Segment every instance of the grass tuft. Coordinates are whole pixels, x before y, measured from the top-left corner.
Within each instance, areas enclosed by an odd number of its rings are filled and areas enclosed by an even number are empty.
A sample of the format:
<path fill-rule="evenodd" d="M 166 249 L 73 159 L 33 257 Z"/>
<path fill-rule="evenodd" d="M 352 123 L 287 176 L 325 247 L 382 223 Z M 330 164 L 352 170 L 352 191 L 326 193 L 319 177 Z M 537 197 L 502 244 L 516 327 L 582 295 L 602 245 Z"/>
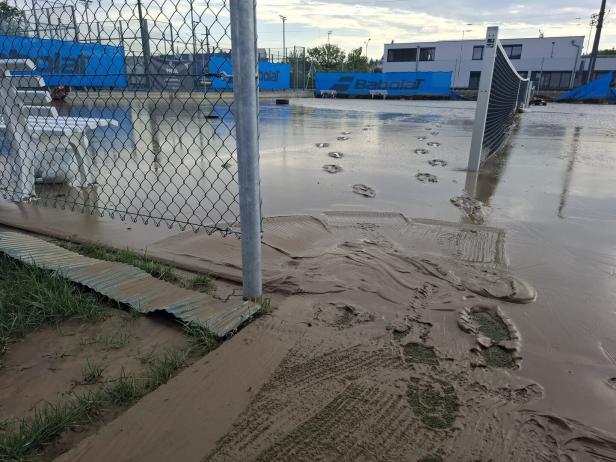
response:
<path fill-rule="evenodd" d="M 98 383 L 101 379 L 103 375 L 105 368 L 104 366 L 100 364 L 92 363 L 88 360 L 82 369 L 82 376 L 83 382 L 87 384 L 91 384 Z"/>
<path fill-rule="evenodd" d="M 186 288 L 197 291 L 205 293 L 210 294 L 214 291 L 216 287 L 211 276 L 206 274 L 199 274 L 194 277 L 187 282 Z"/>
<path fill-rule="evenodd" d="M 191 350 L 199 354 L 204 355 L 217 348 L 220 342 L 214 334 L 205 327 L 195 323 L 186 323 L 184 326 L 184 330 L 191 340 Z"/>
<path fill-rule="evenodd" d="M 89 322 L 98 322 L 107 316 L 106 308 L 94 295 L 85 292 L 72 285 L 60 276 L 47 270 L 24 264 L 4 255 L 0 255 L 0 352 L 5 350 L 10 342 L 27 334 L 45 325 L 56 325 L 61 322 L 70 319 L 76 319 Z"/>

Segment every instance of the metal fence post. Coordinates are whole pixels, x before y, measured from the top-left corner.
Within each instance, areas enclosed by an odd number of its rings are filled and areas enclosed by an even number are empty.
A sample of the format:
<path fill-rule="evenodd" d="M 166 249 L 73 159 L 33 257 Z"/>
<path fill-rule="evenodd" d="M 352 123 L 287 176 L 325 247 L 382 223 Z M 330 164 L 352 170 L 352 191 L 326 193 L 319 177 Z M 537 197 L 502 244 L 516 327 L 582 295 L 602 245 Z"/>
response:
<path fill-rule="evenodd" d="M 237 155 L 238 163 L 240 218 L 243 279 L 243 291 L 245 299 L 256 299 L 262 295 L 261 257 L 261 221 L 260 198 L 259 148 L 258 139 L 258 109 L 255 14 L 255 0 L 230 0 L 230 17 L 232 41 L 233 77 Z"/>
<path fill-rule="evenodd" d="M 483 158 L 483 148 L 484 134 L 487 118 L 490 95 L 495 62 L 497 51 L 498 27 L 489 27 L 484 48 L 483 67 L 481 74 L 475 116 L 471 146 L 468 165 L 468 172 L 478 172 Z"/>

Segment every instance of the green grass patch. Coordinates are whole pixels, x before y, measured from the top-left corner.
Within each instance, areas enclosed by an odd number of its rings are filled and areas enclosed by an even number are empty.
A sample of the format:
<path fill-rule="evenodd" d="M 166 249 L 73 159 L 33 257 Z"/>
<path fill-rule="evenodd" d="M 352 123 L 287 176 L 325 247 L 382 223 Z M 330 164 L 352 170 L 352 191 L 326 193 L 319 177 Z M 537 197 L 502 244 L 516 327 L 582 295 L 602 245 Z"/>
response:
<path fill-rule="evenodd" d="M 70 319 L 91 322 L 97 322 L 105 318 L 108 314 L 107 307 L 94 295 L 81 290 L 72 285 L 60 276 L 47 270 L 24 264 L 0 253 L 0 352 L 4 352 L 10 342 L 46 325 L 56 325 L 61 322 Z"/>
<path fill-rule="evenodd" d="M 147 360 L 141 373 L 137 375 L 127 374 L 123 371 L 119 377 L 103 384 L 95 391 L 72 395 L 67 399 L 58 403 L 48 403 L 35 410 L 34 416 L 8 426 L 7 430 L 0 434 L 0 461 L 23 461 L 30 460 L 42 449 L 66 430 L 91 423 L 99 418 L 108 409 L 129 406 L 170 379 L 185 365 L 192 350 L 180 350 L 178 351 L 167 351 L 160 355 L 150 355 Z M 93 368 L 87 367 L 83 370 L 91 373 Z M 100 370 L 95 369 L 93 376 Z"/>

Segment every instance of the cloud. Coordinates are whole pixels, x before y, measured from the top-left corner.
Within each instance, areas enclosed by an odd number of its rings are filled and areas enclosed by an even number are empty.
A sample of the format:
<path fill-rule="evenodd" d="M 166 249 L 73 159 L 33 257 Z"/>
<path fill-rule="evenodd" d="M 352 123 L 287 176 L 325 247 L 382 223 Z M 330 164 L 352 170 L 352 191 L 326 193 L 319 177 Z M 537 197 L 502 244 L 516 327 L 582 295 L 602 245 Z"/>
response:
<path fill-rule="evenodd" d="M 425 1 L 409 0 L 337 0 L 330 2 L 315 0 L 259 0 L 257 9 L 261 46 L 281 47 L 280 13 L 287 16 L 287 44 L 311 46 L 324 43 L 327 38 L 327 30 L 333 30 L 332 40 L 346 49 L 361 46 L 367 38 L 371 38 L 371 55 L 376 57 L 382 54 L 383 44 L 393 41 L 400 42 L 460 39 L 463 30 L 473 30 L 465 35 L 470 38 L 483 38 L 487 25 L 500 25 L 503 38 L 538 36 L 540 28 L 546 35 L 588 35 L 590 15 L 599 7 L 597 0 L 571 0 L 505 1 L 495 2 L 484 0 L 463 1 L 455 0 L 442 0 L 430 3 L 427 9 Z M 616 46 L 616 7 L 604 29 L 602 48 Z"/>

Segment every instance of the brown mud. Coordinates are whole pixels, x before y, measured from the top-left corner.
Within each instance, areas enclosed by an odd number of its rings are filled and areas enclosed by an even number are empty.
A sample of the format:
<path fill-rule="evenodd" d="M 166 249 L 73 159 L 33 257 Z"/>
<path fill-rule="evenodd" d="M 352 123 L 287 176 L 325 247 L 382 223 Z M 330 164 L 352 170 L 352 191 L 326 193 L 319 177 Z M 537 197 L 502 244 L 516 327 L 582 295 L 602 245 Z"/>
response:
<path fill-rule="evenodd" d="M 328 212 L 318 216 L 275 217 L 264 221 L 265 283 L 276 308 L 273 313 L 252 323 L 210 356 L 137 404 L 131 410 L 65 455 L 61 461 L 143 460 L 246 461 L 382 460 L 505 461 L 547 460 L 566 461 L 616 460 L 616 438 L 580 423 L 533 408 L 544 395 L 542 385 L 515 375 L 525 353 L 522 338 L 507 313 L 513 310 L 532 310 L 537 291 L 508 271 L 504 233 L 498 229 L 425 220 L 412 220 L 395 213 Z"/>

